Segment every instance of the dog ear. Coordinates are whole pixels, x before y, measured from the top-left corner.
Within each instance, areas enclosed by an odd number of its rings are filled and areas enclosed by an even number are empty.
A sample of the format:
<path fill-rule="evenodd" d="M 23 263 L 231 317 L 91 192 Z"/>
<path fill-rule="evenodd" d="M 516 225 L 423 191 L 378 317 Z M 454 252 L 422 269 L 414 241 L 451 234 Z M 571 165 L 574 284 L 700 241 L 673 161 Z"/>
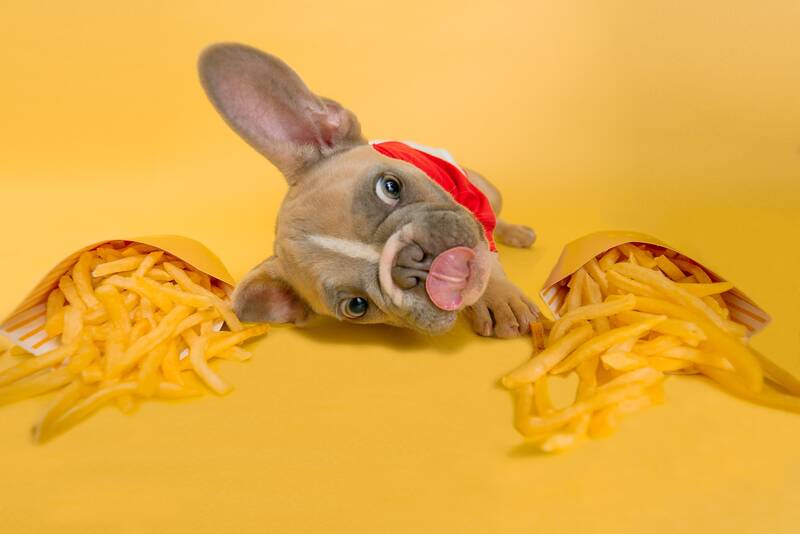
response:
<path fill-rule="evenodd" d="M 287 178 L 293 185 L 300 170 L 326 156 L 365 142 L 361 135 L 360 126 L 355 115 L 334 101 L 315 95 L 292 69 L 278 58 L 244 45 L 221 43 L 207 48 L 200 56 L 198 66 L 201 83 L 213 104 L 230 126 L 253 147 L 268 158 Z"/>
<path fill-rule="evenodd" d="M 277 258 L 273 256 L 252 269 L 238 285 L 233 296 L 233 308 L 236 314 L 242 321 L 251 322 L 286 323 L 301 324 L 306 322 L 314 313 L 295 291 L 285 282 L 280 278 L 280 267 Z"/>

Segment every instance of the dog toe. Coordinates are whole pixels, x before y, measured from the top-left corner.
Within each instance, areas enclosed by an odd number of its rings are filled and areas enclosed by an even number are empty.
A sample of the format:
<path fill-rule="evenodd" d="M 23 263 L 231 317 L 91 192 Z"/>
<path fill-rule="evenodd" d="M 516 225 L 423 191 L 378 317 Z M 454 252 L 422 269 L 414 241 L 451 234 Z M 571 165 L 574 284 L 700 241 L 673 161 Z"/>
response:
<path fill-rule="evenodd" d="M 505 224 L 498 228 L 497 237 L 499 241 L 509 246 L 520 248 L 528 248 L 533 245 L 536 240 L 536 234 L 534 230 L 528 226 L 511 224 Z"/>
<path fill-rule="evenodd" d="M 479 302 L 467 309 L 467 315 L 473 329 L 477 334 L 485 337 L 489 337 L 493 335 L 493 322 L 488 307 L 483 302 Z"/>
<path fill-rule="evenodd" d="M 514 313 L 510 305 L 506 302 L 501 302 L 491 307 L 492 314 L 494 315 L 494 327 L 495 335 L 500 338 L 510 338 L 520 335 L 520 326 Z"/>

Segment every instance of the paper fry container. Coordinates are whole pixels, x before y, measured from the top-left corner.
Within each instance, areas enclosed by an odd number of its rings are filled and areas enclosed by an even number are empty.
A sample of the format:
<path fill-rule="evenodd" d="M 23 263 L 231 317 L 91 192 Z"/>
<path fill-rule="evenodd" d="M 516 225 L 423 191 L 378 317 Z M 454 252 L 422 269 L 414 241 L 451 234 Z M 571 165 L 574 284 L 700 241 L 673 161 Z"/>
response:
<path fill-rule="evenodd" d="M 556 319 L 559 317 L 558 311 L 568 292 L 567 282 L 569 277 L 591 259 L 614 247 L 627 243 L 652 245 L 673 251 L 704 269 L 714 282 L 723 282 L 727 280 L 700 262 L 681 253 L 660 240 L 653 237 L 635 232 L 621 231 L 596 232 L 566 244 L 556 265 L 540 291 L 540 295 Z M 730 319 L 746 326 L 751 335 L 761 330 L 771 321 L 771 317 L 752 300 L 735 287 L 721 295 L 730 311 Z"/>
<path fill-rule="evenodd" d="M 232 289 L 235 281 L 219 258 L 203 245 L 195 240 L 181 236 L 171 235 L 163 235 L 137 238 L 113 239 L 97 242 L 82 248 L 69 255 L 51 269 L 9 316 L 0 323 L 0 336 L 4 336 L 35 355 L 40 355 L 59 346 L 60 342 L 59 337 L 48 339 L 44 329 L 46 317 L 46 301 L 50 292 L 58 286 L 59 279 L 71 269 L 83 252 L 94 249 L 105 244 L 123 241 L 127 244 L 142 244 L 162 249 L 187 264 L 221 282 L 226 289 Z"/>

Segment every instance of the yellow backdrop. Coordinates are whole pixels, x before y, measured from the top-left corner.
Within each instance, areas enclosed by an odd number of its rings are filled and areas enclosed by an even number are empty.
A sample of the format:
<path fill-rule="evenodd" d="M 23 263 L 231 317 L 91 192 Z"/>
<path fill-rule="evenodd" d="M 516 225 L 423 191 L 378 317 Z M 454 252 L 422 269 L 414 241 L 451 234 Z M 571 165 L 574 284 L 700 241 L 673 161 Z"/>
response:
<path fill-rule="evenodd" d="M 4 7 L 0 51 L 0 188 L 3 249 L 0 265 L 0 309 L 6 313 L 61 255 L 89 242 L 119 235 L 184 234 L 206 243 L 238 278 L 271 250 L 274 216 L 285 186 L 275 170 L 227 129 L 206 101 L 195 76 L 195 58 L 203 45 L 223 39 L 247 42 L 277 54 L 301 72 L 311 87 L 355 109 L 369 137 L 410 139 L 450 149 L 460 161 L 490 177 L 506 193 L 506 218 L 536 227 L 541 238 L 532 252 L 500 248 L 509 272 L 530 294 L 537 291 L 566 241 L 595 230 L 621 228 L 648 232 L 707 262 L 773 314 L 775 322 L 753 341 L 758 348 L 800 373 L 799 283 L 800 236 L 800 9 L 797 2 L 439 2 L 408 0 L 391 3 L 346 1 L 150 2 L 20 2 Z M 511 426 L 511 402 L 495 381 L 529 355 L 529 339 L 503 341 L 474 337 L 462 323 L 452 335 L 431 339 L 388 328 L 350 327 L 327 323 L 313 329 L 276 328 L 256 346 L 253 362 L 220 368 L 237 389 L 229 396 L 176 404 L 145 404 L 130 418 L 110 408 L 45 447 L 32 447 L 26 431 L 44 403 L 39 399 L 0 409 L 0 515 L 3 533 L 169 532 L 384 533 L 599 532 L 795 532 L 800 521 L 800 418 L 743 403 L 691 377 L 668 380 L 667 404 L 631 418 L 616 436 L 559 456 L 543 456 L 521 441 Z"/>

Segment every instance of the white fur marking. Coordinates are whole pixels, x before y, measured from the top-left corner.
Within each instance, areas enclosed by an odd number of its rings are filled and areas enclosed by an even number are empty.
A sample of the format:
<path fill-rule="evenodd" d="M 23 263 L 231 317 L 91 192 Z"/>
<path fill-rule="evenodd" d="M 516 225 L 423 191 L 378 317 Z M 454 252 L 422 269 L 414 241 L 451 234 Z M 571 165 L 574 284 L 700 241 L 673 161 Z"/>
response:
<path fill-rule="evenodd" d="M 321 247 L 336 253 L 352 258 L 365 260 L 374 263 L 378 263 L 380 256 L 380 252 L 375 248 L 367 243 L 324 235 L 313 234 L 307 237 L 308 240 Z"/>

